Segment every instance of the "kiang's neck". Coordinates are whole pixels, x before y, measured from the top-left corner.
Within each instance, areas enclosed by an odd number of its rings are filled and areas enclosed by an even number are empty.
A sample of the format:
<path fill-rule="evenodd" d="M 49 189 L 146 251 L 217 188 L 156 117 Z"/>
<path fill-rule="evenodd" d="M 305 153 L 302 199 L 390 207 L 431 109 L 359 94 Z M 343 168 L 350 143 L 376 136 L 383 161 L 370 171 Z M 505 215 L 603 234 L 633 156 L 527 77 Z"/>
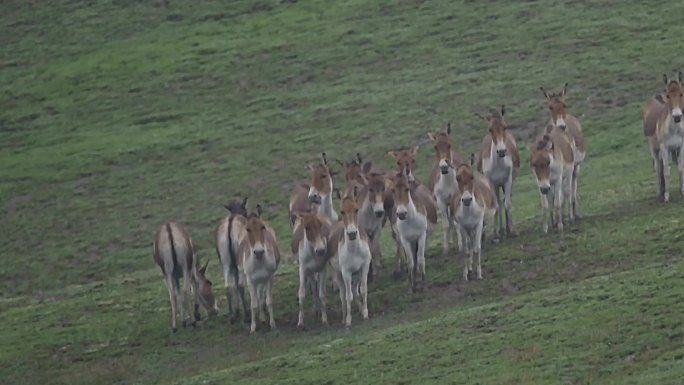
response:
<path fill-rule="evenodd" d="M 334 211 L 332 199 L 332 194 L 329 194 L 324 197 L 321 198 L 321 203 L 319 207 L 319 212 L 327 217 L 332 217 L 332 214 Z"/>

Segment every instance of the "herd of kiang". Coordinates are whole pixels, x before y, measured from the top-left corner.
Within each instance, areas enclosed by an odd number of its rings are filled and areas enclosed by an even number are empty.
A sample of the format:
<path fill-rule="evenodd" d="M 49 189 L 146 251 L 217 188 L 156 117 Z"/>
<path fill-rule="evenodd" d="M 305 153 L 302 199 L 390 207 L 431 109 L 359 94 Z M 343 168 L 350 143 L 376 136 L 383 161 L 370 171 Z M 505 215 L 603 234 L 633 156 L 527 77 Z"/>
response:
<path fill-rule="evenodd" d="M 368 283 L 382 271 L 383 261 L 379 241 L 381 232 L 388 224 L 396 245 L 395 279 L 407 276 L 409 291 L 422 290 L 426 279 L 425 247 L 440 217 L 443 229 L 442 248 L 446 256 L 455 247 L 464 255 L 463 280 L 482 279 L 482 244 L 486 225 L 492 228 L 493 240 L 514 234 L 511 212 L 513 186 L 521 163 L 516 141 L 508 131 L 504 105 L 500 110 L 486 115 L 477 114 L 488 128 L 475 163 L 475 153 L 465 160 L 451 145 L 449 124 L 444 132 L 427 133 L 434 146 L 435 156 L 427 186 L 415 176 L 418 146 L 387 152 L 396 162 L 396 170 L 389 171 L 369 162 L 363 163 L 359 153 L 352 162 L 341 162 L 346 184 L 342 194 L 333 185 L 333 172 L 324 152 L 320 163 L 309 166 L 310 181 L 295 185 L 291 193 L 288 212 L 292 233 L 291 249 L 299 271 L 299 304 L 298 327 L 304 327 L 304 303 L 307 290 L 311 293 L 314 306 L 323 323 L 328 323 L 326 308 L 326 278 L 330 275 L 341 301 L 342 321 L 347 328 L 351 325 L 353 300 L 364 320 L 369 316 L 367 303 Z M 258 204 L 256 212 L 248 213 L 246 199 L 228 204 L 229 215 L 220 222 L 215 233 L 215 247 L 220 261 L 231 322 L 239 319 L 241 307 L 246 321 L 251 321 L 250 333 L 256 332 L 257 318 L 265 323 L 267 312 L 271 329 L 275 328 L 272 290 L 281 255 L 274 229 L 263 219 Z M 549 223 L 559 231 L 563 230 L 564 214 L 570 222 L 578 218 L 577 185 L 581 166 L 586 154 L 586 145 L 579 119 L 565 111 L 566 84 L 560 92 L 554 93 L 542 89 L 551 116 L 531 147 L 530 165 L 538 186 L 541 200 L 543 232 L 548 233 Z M 205 276 L 207 264 L 200 268 L 191 237 L 179 223 L 171 222 L 161 227 L 153 244 L 154 259 L 163 272 L 171 304 L 171 329 L 177 331 L 176 314 L 178 307 L 183 326 L 193 310 L 192 325 L 200 319 L 200 303 L 210 316 L 219 312 L 209 281 Z M 658 200 L 669 201 L 669 154 L 674 157 L 678 165 L 681 191 L 684 195 L 684 156 L 679 156 L 684 142 L 682 123 L 683 98 L 680 72 L 678 81 L 665 78 L 666 91 L 649 99 L 644 110 L 644 133 L 648 138 L 658 183 Z M 245 295 L 245 286 L 249 294 L 249 307 Z M 334 194 L 341 201 L 334 204 Z"/>

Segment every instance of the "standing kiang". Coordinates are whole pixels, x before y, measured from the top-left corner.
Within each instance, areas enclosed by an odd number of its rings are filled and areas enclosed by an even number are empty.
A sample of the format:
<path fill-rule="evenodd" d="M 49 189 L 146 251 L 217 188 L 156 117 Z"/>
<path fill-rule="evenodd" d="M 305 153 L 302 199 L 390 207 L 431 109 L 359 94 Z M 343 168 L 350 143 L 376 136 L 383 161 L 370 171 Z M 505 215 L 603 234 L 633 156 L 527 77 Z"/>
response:
<path fill-rule="evenodd" d="M 307 285 L 310 289 L 315 311 L 320 312 L 322 324 L 328 324 L 326 304 L 326 270 L 330 258 L 327 249 L 327 242 L 332 226 L 328 218 L 315 211 L 294 212 L 296 218 L 293 228 L 291 247 L 293 254 L 297 257 L 299 273 L 299 286 L 298 293 L 299 311 L 297 327 L 304 328 L 304 303 Z"/>
<path fill-rule="evenodd" d="M 684 157 L 682 153 L 684 148 L 684 125 L 682 118 L 684 107 L 684 98 L 682 90 L 682 74 L 680 70 L 678 80 L 670 79 L 664 73 L 663 78 L 666 88 L 664 93 L 655 95 L 646 102 L 643 113 L 643 131 L 648 140 L 649 146 L 656 175 L 656 180 L 658 188 L 657 200 L 669 203 L 670 169 L 669 159 L 671 155 L 679 173 L 680 192 L 684 197 Z"/>
<path fill-rule="evenodd" d="M 224 288 L 228 306 L 229 318 L 231 323 L 239 319 L 240 315 L 240 306 L 243 306 L 245 321 L 249 321 L 249 314 L 248 307 L 245 297 L 245 293 L 244 282 L 239 282 L 239 274 L 237 266 L 237 259 L 239 242 L 246 234 L 247 210 L 247 203 L 248 199 L 246 196 L 242 201 L 234 200 L 224 206 L 228 210 L 229 214 L 221 220 L 215 231 L 215 245 L 217 254 L 222 266 L 224 282 Z"/>
<path fill-rule="evenodd" d="M 568 199 L 572 200 L 572 178 L 574 167 L 574 157 L 573 144 L 566 132 L 557 127 L 549 125 L 539 136 L 532 149 L 530 164 L 539 189 L 542 211 L 542 224 L 543 232 L 547 234 L 549 226 L 548 222 L 550 214 L 552 226 L 555 225 L 559 231 L 563 231 L 563 208 Z M 569 216 L 572 220 L 573 212 L 569 209 Z M 551 213 L 549 207 L 553 207 Z"/>
<path fill-rule="evenodd" d="M 347 185 L 341 198 L 354 197 L 360 209 L 359 216 L 359 227 L 368 234 L 372 256 L 369 277 L 369 283 L 378 275 L 382 265 L 382 255 L 380 245 L 380 234 L 387 217 L 385 205 L 388 197 L 386 190 L 387 180 L 384 169 L 369 162 L 363 163 L 360 155 L 358 152 L 354 161 L 348 162 L 337 161 L 343 167 Z"/>
<path fill-rule="evenodd" d="M 415 176 L 416 166 L 416 156 L 420 146 L 416 145 L 410 148 L 388 151 L 389 155 L 395 159 L 397 167 L 396 174 L 389 180 L 389 198 L 386 202 L 386 209 L 391 212 L 390 221 L 392 233 L 396 246 L 396 255 L 397 263 L 394 275 L 397 278 L 401 277 L 405 269 L 409 271 L 410 290 L 416 289 L 414 278 L 417 272 L 421 274 L 424 280 L 424 251 L 425 246 L 418 236 L 424 227 L 426 239 L 430 237 L 437 222 L 437 209 L 435 200 L 430 189 L 421 183 Z M 422 264 L 423 271 L 412 271 L 407 262 L 412 262 L 411 266 L 418 266 L 420 260 Z M 407 245 L 405 241 L 409 242 L 411 251 L 407 253 Z M 401 227 L 404 234 L 402 239 L 399 227 Z M 399 182 L 403 187 L 397 187 Z M 418 251 L 422 248 L 423 252 Z"/>
<path fill-rule="evenodd" d="M 482 237 L 485 224 L 491 223 L 497 209 L 496 197 L 488 180 L 485 176 L 475 171 L 467 164 L 461 164 L 456 171 L 456 177 L 458 185 L 458 192 L 452 199 L 452 205 L 454 209 L 454 220 L 458 222 L 464 245 L 464 262 L 463 279 L 468 282 L 468 275 L 473 269 L 473 258 L 475 255 L 477 264 L 476 269 L 477 279 L 483 279 L 481 264 L 482 252 Z"/>
<path fill-rule="evenodd" d="M 433 143 L 435 151 L 435 156 L 429 180 L 429 187 L 432 192 L 438 209 L 441 215 L 443 231 L 442 251 L 443 255 L 447 255 L 452 247 L 455 234 L 457 243 L 457 251 L 461 251 L 462 245 L 461 234 L 457 223 L 451 220 L 453 211 L 452 202 L 452 198 L 458 191 L 455 168 L 463 162 L 463 159 L 459 153 L 452 148 L 449 137 L 451 133 L 451 125 L 449 122 L 445 132 L 428 133 L 428 137 Z"/>
<path fill-rule="evenodd" d="M 338 215 L 334 208 L 333 201 L 333 183 L 332 179 L 333 173 L 329 166 L 326 154 L 321 153 L 322 163 L 307 166 L 310 173 L 310 182 L 298 184 L 292 190 L 289 203 L 289 211 L 290 225 L 293 226 L 296 218 L 295 212 L 309 211 L 314 210 L 334 223 L 338 220 Z"/>
<path fill-rule="evenodd" d="M 404 263 L 408 271 L 409 285 L 409 293 L 420 288 L 417 284 L 419 277 L 421 285 L 425 283 L 426 276 L 425 265 L 425 253 L 427 241 L 437 222 L 437 212 L 432 194 L 418 182 L 409 180 L 408 169 L 404 169 L 395 175 L 391 189 L 393 197 L 393 212 L 391 223 L 403 250 Z M 421 190 L 422 186 L 426 191 Z"/>
<path fill-rule="evenodd" d="M 272 292 L 275 274 L 280 262 L 280 254 L 275 233 L 272 227 L 261 218 L 261 208 L 257 204 L 257 213 L 252 213 L 246 218 L 245 233 L 239 241 L 238 252 L 236 260 L 239 274 L 238 285 L 246 285 L 249 290 L 251 317 L 250 333 L 254 333 L 256 329 L 256 318 L 258 313 L 260 322 L 265 322 L 264 306 L 269 314 L 269 325 L 272 330 L 276 328 L 274 317 Z"/>
<path fill-rule="evenodd" d="M 500 110 L 491 114 L 483 115 L 476 113 L 476 115 L 486 122 L 489 132 L 484 138 L 480 148 L 480 155 L 477 169 L 487 177 L 495 193 L 497 204 L 495 229 L 494 234 L 496 238 L 503 237 L 504 230 L 508 236 L 513 235 L 513 226 L 511 214 L 512 206 L 512 193 L 513 183 L 517 175 L 520 165 L 519 153 L 515 139 L 508 131 L 508 127 L 504 118 L 506 106 L 502 105 Z M 505 230 L 501 210 L 502 206 L 505 211 Z M 503 195 L 503 202 L 501 201 L 501 191 Z"/>
<path fill-rule="evenodd" d="M 571 142 L 573 154 L 573 167 L 570 184 L 571 191 L 572 213 L 571 219 L 575 220 L 580 218 L 578 206 L 577 191 L 578 180 L 581 166 L 586 156 L 587 148 L 581 125 L 578 119 L 571 114 L 566 112 L 566 97 L 568 83 L 565 83 L 563 89 L 558 93 L 548 92 L 542 87 L 539 88 L 547 99 L 547 107 L 550 113 L 550 118 L 547 124 L 554 128 L 558 128 L 567 134 Z"/>
<path fill-rule="evenodd" d="M 351 302 L 355 299 L 364 320 L 369 318 L 367 300 L 369 270 L 372 258 L 368 236 L 358 225 L 359 206 L 356 202 L 356 188 L 351 195 L 342 199 L 341 208 L 342 221 L 338 222 L 333 226 L 328 243 L 328 251 L 330 258 L 330 263 L 335 281 L 339 291 L 342 309 L 342 320 L 346 328 L 350 327 L 352 319 L 351 314 Z"/>

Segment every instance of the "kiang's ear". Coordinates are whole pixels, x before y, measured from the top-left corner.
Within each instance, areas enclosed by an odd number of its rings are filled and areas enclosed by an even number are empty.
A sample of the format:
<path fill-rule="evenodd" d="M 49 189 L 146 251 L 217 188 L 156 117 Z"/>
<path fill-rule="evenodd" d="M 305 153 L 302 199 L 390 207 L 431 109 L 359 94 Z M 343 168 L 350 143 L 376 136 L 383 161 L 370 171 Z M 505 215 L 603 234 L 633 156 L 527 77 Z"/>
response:
<path fill-rule="evenodd" d="M 398 152 L 394 150 L 392 150 L 387 152 L 388 155 L 393 157 L 396 158 L 398 157 Z"/>
<path fill-rule="evenodd" d="M 475 113 L 474 114 L 474 115 L 485 121 L 488 121 L 488 118 L 485 116 L 477 112 Z"/>
<path fill-rule="evenodd" d="M 246 208 L 248 200 L 248 197 L 244 197 L 242 204 L 242 206 Z"/>
<path fill-rule="evenodd" d="M 340 191 L 338 188 L 334 188 L 333 191 L 335 194 L 338 200 L 341 200 L 341 196 Z"/>
<path fill-rule="evenodd" d="M 360 154 L 360 153 L 357 152 L 356 155 L 356 160 L 359 165 L 363 164 L 362 163 L 362 158 Z"/>
<path fill-rule="evenodd" d="M 669 82 L 668 78 L 666 74 L 663 74 L 663 81 L 666 86 Z"/>
<path fill-rule="evenodd" d="M 680 83 L 680 84 L 682 83 L 683 75 L 681 69 L 678 73 L 678 80 Z"/>
<path fill-rule="evenodd" d="M 328 165 L 327 157 L 325 152 L 321 152 L 323 153 L 321 154 L 324 165 Z"/>
<path fill-rule="evenodd" d="M 545 134 L 542 139 L 546 144 L 546 149 L 550 151 L 553 150 L 554 147 L 553 142 L 548 134 Z"/>
<path fill-rule="evenodd" d="M 566 82 L 564 85 L 564 86 L 561 92 L 561 97 L 564 97 L 566 95 L 567 89 L 569 83 Z"/>
<path fill-rule="evenodd" d="M 447 135 L 450 135 L 452 130 L 451 129 L 451 122 L 449 122 L 447 123 L 447 127 L 446 131 Z"/>
<path fill-rule="evenodd" d="M 369 161 L 369 162 L 364 163 L 362 167 L 362 171 L 365 173 L 367 173 L 371 170 L 372 166 L 372 162 Z"/>
<path fill-rule="evenodd" d="M 414 155 L 416 155 L 420 147 L 420 145 L 415 145 L 411 150 L 411 154 Z"/>
<path fill-rule="evenodd" d="M 505 105 L 502 105 L 501 108 L 500 113 L 502 117 L 505 115 Z"/>
<path fill-rule="evenodd" d="M 346 167 L 345 163 L 341 161 L 338 159 L 336 159 L 336 161 L 340 166 L 344 168 Z"/>
<path fill-rule="evenodd" d="M 260 204 L 257 204 L 256 207 L 257 214 L 260 218 L 262 215 L 262 208 Z"/>
<path fill-rule="evenodd" d="M 435 134 L 434 134 L 430 132 L 428 132 L 427 135 L 430 140 L 435 141 Z"/>
<path fill-rule="evenodd" d="M 205 276 L 206 272 L 208 266 L 209 260 L 208 258 L 204 265 L 199 271 L 203 276 L 204 274 Z"/>
<path fill-rule="evenodd" d="M 544 88 L 540 86 L 540 89 L 545 97 L 548 99 L 550 99 L 550 96 L 549 95 Z"/>
<path fill-rule="evenodd" d="M 663 100 L 663 95 L 661 94 L 656 94 L 654 98 L 659 102 L 664 104 L 665 102 L 664 98 Z"/>
<path fill-rule="evenodd" d="M 302 219 L 303 218 L 305 214 L 309 213 L 311 211 L 303 210 L 297 210 L 292 213 L 293 216 L 298 219 Z"/>

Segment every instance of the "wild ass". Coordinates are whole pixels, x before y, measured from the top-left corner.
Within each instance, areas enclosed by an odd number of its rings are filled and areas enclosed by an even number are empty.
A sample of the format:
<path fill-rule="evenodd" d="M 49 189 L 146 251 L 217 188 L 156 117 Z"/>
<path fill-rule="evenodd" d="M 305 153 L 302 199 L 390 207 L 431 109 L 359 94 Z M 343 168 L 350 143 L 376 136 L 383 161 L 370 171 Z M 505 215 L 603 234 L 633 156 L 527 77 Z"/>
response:
<path fill-rule="evenodd" d="M 334 209 L 332 201 L 333 184 L 332 177 L 333 174 L 329 168 L 326 154 L 322 153 L 323 164 L 309 165 L 310 177 L 310 184 L 299 184 L 294 187 L 290 197 L 289 210 L 290 223 L 293 227 L 296 218 L 294 213 L 300 211 L 308 211 L 315 209 L 322 215 L 328 218 L 333 222 L 338 221 L 338 216 Z"/>
<path fill-rule="evenodd" d="M 186 309 L 190 314 L 191 308 L 191 294 L 195 295 L 193 327 L 200 318 L 199 303 L 203 306 L 209 315 L 215 315 L 219 310 L 214 298 L 211 288 L 212 284 L 205 276 L 207 265 L 198 270 L 197 266 L 198 262 L 192 240 L 186 229 L 181 224 L 170 222 L 161 226 L 153 243 L 153 259 L 160 268 L 164 276 L 164 281 L 169 294 L 171 309 L 171 327 L 173 332 L 177 332 L 176 315 L 179 298 L 180 300 L 180 316 L 183 327 L 186 327 Z M 178 282 L 182 277 L 183 285 L 182 290 Z"/>
<path fill-rule="evenodd" d="M 328 243 L 328 253 L 331 258 L 330 264 L 334 273 L 335 281 L 339 291 L 342 310 L 342 320 L 346 327 L 351 327 L 351 303 L 355 295 L 359 311 L 364 319 L 368 319 L 367 292 L 367 287 L 370 264 L 372 259 L 368 236 L 359 226 L 358 218 L 359 208 L 355 200 L 355 196 L 349 196 L 342 199 L 340 212 L 343 220 L 334 225 Z"/>
<path fill-rule="evenodd" d="M 409 291 L 412 292 L 416 288 L 415 281 L 416 274 L 420 275 L 423 283 L 425 279 L 425 253 L 426 243 L 437 222 L 437 215 L 434 201 L 431 194 L 421 191 L 419 183 L 409 181 L 406 174 L 401 172 L 396 174 L 392 188 L 394 207 L 394 213 L 392 219 L 392 225 L 402 246 L 405 263 L 408 269 L 409 281 Z"/>
<path fill-rule="evenodd" d="M 434 161 L 429 180 L 429 188 L 433 195 L 436 204 L 441 214 L 443 231 L 443 254 L 448 255 L 453 239 L 454 232 L 456 233 L 457 245 L 459 251 L 461 250 L 462 242 L 460 231 L 458 229 L 458 224 L 451 220 L 453 209 L 451 205 L 453 195 L 457 193 L 458 188 L 455 176 L 455 168 L 459 166 L 463 162 L 463 158 L 457 152 L 452 149 L 449 138 L 451 131 L 451 126 L 448 122 L 446 132 L 432 133 L 428 133 L 428 137 L 433 141 L 436 156 Z"/>
<path fill-rule="evenodd" d="M 240 240 L 246 235 L 247 209 L 247 196 L 241 201 L 232 201 L 224 207 L 229 211 L 229 215 L 222 219 L 215 231 L 215 238 L 216 250 L 218 257 L 223 269 L 223 273 L 225 293 L 229 309 L 229 317 L 231 322 L 236 321 L 240 315 L 240 303 L 244 309 L 245 321 L 248 320 L 249 313 L 248 311 L 244 293 L 244 285 L 238 285 L 239 277 L 238 278 L 237 260 L 238 248 Z"/>
<path fill-rule="evenodd" d="M 556 127 L 548 126 L 545 132 L 537 141 L 532 150 L 530 164 L 539 188 L 542 209 L 543 213 L 542 222 L 544 234 L 548 232 L 548 219 L 549 205 L 552 204 L 556 212 L 555 221 L 559 231 L 563 231 L 563 206 L 568 199 L 573 200 L 572 189 L 572 178 L 574 166 L 574 153 L 571 138 L 563 131 Z M 572 210 L 568 210 L 570 219 L 574 219 Z M 552 212 L 551 217 L 553 225 L 554 219 Z"/>
<path fill-rule="evenodd" d="M 383 170 L 367 161 L 361 169 L 361 159 L 358 153 L 356 160 L 348 163 L 339 162 L 345 169 L 345 176 L 347 180 L 347 186 L 342 198 L 356 196 L 356 203 L 360 206 L 359 221 L 359 227 L 368 234 L 372 256 L 369 281 L 373 280 L 375 275 L 379 274 L 378 268 L 382 267 L 382 255 L 380 245 L 380 234 L 383 226 L 390 214 L 386 210 L 386 203 L 391 201 L 391 194 L 386 189 L 387 179 Z"/>
<path fill-rule="evenodd" d="M 573 217 L 579 219 L 577 197 L 577 182 L 579 177 L 581 165 L 585 158 L 587 149 L 585 140 L 579 120 L 573 115 L 566 113 L 565 95 L 568 83 L 565 83 L 562 91 L 557 94 L 551 93 L 547 93 L 543 87 L 540 88 L 547 100 L 550 117 L 549 124 L 566 132 L 573 143 L 573 169 L 571 186 L 572 194 L 572 207 Z"/>
<path fill-rule="evenodd" d="M 480 150 L 480 159 L 478 163 L 478 170 L 486 176 L 494 191 L 497 203 L 496 220 L 494 232 L 495 237 L 502 237 L 504 232 L 504 226 L 501 208 L 505 209 L 505 230 L 507 235 L 511 235 L 513 231 L 511 212 L 512 206 L 512 186 L 520 166 L 520 160 L 516 142 L 513 136 L 508 132 L 508 128 L 504 118 L 506 106 L 502 105 L 500 111 L 484 116 L 478 113 L 474 114 L 487 123 L 489 132 L 484 138 Z M 503 203 L 501 200 L 500 189 L 503 193 Z"/>
<path fill-rule="evenodd" d="M 407 180 L 423 198 L 422 200 L 426 206 L 428 212 L 436 211 L 436 204 L 432 192 L 425 186 L 416 179 L 415 174 L 416 162 L 415 157 L 419 148 L 419 144 L 415 146 L 407 149 L 389 151 L 388 155 L 392 156 L 395 160 L 397 165 L 397 175 L 402 174 Z M 393 236 L 396 246 L 396 255 L 397 263 L 394 275 L 397 278 L 401 276 L 404 269 L 403 263 L 405 259 L 402 255 L 404 248 L 400 240 L 395 227 L 396 221 L 391 218 L 390 222 Z M 394 178 L 390 178 L 389 189 L 391 193 L 385 204 L 386 208 L 393 216 L 396 208 L 393 194 L 391 190 Z M 426 237 L 430 238 L 433 228 L 429 228 L 429 232 Z"/>
<path fill-rule="evenodd" d="M 351 181 L 355 181 L 361 184 L 367 184 L 368 178 L 374 175 L 384 175 L 386 171 L 381 167 L 376 165 L 369 161 L 363 162 L 360 153 L 357 153 L 355 159 L 350 162 L 344 162 L 336 160 L 345 171 L 345 180 L 349 185 Z M 351 190 L 347 190 L 348 193 Z"/>
<path fill-rule="evenodd" d="M 254 333 L 256 329 L 256 313 L 258 309 L 261 323 L 265 321 L 264 310 L 264 303 L 269 313 L 269 324 L 272 330 L 276 327 L 273 311 L 272 292 L 274 277 L 280 261 L 280 255 L 275 232 L 266 222 L 261 219 L 261 211 L 258 207 L 258 214 L 252 213 L 246 218 L 245 233 L 239 242 L 238 251 L 236 260 L 239 273 L 238 285 L 242 286 L 246 282 L 250 294 L 251 310 L 251 318 L 250 333 Z"/>
<path fill-rule="evenodd" d="M 404 174 L 408 179 L 408 181 L 412 182 L 416 180 L 415 176 L 416 162 L 415 158 L 419 148 L 419 144 L 407 149 L 404 149 L 388 151 L 388 155 L 392 156 L 395 159 L 397 167 L 397 172 Z"/>
<path fill-rule="evenodd" d="M 497 201 L 489 180 L 483 175 L 472 170 L 471 166 L 463 164 L 457 168 L 456 175 L 458 186 L 458 192 L 453 196 L 452 204 L 454 208 L 454 220 L 458 221 L 464 244 L 464 262 L 463 279 L 468 282 L 468 272 L 472 271 L 473 255 L 477 257 L 477 279 L 482 279 L 481 258 L 482 251 L 481 246 L 483 230 L 486 222 L 490 222 L 497 210 Z"/>
<path fill-rule="evenodd" d="M 644 133 L 648 140 L 651 154 L 656 172 L 658 188 L 658 194 L 657 199 L 665 202 L 669 202 L 670 170 L 669 157 L 672 156 L 678 167 L 680 187 L 680 192 L 684 197 L 684 138 L 684 125 L 682 118 L 684 107 L 684 97 L 682 91 L 682 74 L 680 70 L 678 80 L 672 80 L 663 75 L 663 79 L 666 86 L 666 92 L 653 97 L 646 103 L 643 113 L 643 127 Z"/>
<path fill-rule="evenodd" d="M 310 288 L 314 304 L 314 309 L 320 311 L 322 323 L 327 324 L 326 298 L 325 290 L 326 286 L 326 270 L 329 260 L 329 256 L 327 252 L 327 242 L 332 225 L 328 219 L 316 212 L 295 212 L 296 219 L 294 225 L 291 246 L 293 254 L 298 256 L 299 276 L 299 285 L 298 296 L 299 306 L 298 327 L 304 327 L 304 303 L 307 284 Z"/>

